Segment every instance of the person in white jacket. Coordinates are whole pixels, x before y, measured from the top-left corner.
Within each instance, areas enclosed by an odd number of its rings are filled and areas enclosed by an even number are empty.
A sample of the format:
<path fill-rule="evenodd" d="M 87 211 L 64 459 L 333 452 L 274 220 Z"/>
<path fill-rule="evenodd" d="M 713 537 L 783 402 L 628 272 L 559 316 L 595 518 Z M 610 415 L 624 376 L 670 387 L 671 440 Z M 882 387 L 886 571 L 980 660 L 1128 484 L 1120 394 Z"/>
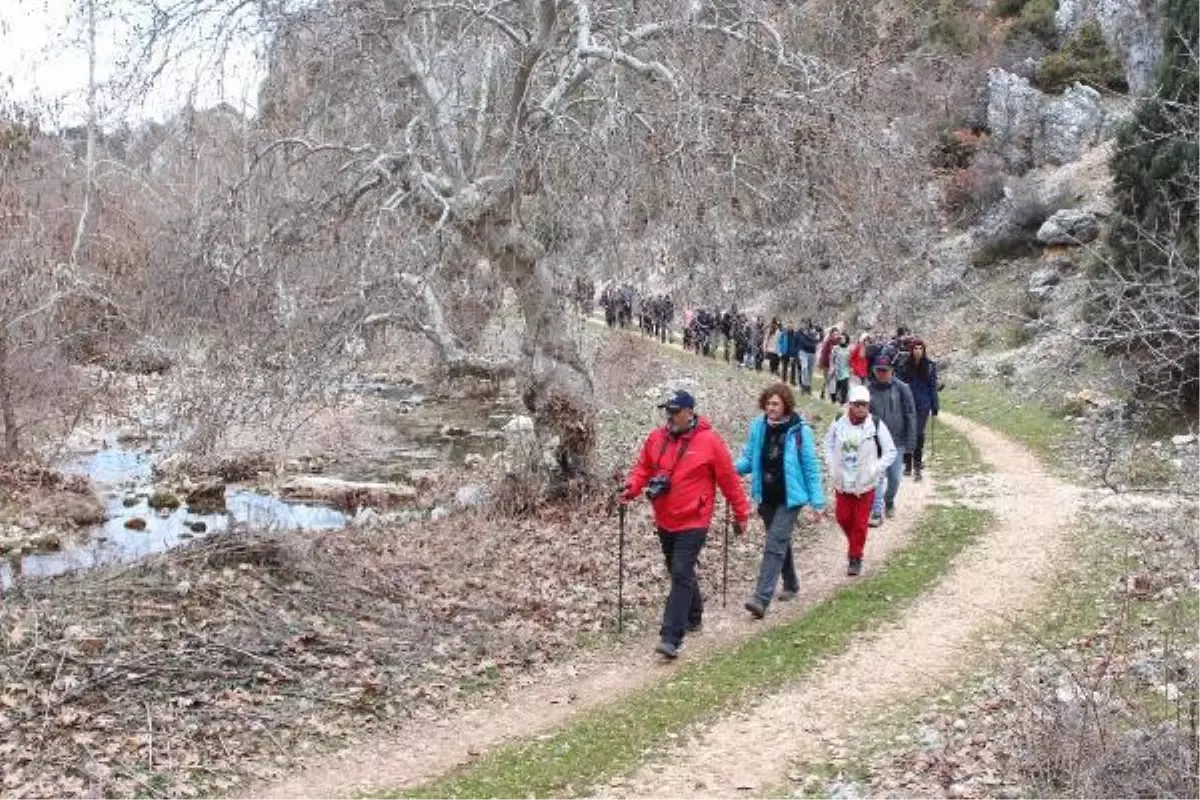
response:
<path fill-rule="evenodd" d="M 885 423 L 870 414 L 870 391 L 864 386 L 856 386 L 850 389 L 846 411 L 830 427 L 825 438 L 825 456 L 830 480 L 835 492 L 835 518 L 847 538 L 848 576 L 861 575 L 863 554 L 867 537 L 869 519 L 874 501 L 877 479 L 895 460 L 897 453 L 892 437 Z"/>

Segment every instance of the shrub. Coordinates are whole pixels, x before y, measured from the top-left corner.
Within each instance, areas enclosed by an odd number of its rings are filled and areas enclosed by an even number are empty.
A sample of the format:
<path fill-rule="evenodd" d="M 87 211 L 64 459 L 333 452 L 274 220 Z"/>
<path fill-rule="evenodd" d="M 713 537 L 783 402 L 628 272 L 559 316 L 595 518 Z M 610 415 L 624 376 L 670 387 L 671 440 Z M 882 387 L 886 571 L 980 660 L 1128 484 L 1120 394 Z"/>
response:
<path fill-rule="evenodd" d="M 943 182 L 943 204 L 946 211 L 960 223 L 972 221 L 1003 196 L 1004 177 L 1003 172 L 987 164 L 974 164 L 968 168 L 954 170 L 947 175 Z"/>
<path fill-rule="evenodd" d="M 938 0 L 934 13 L 934 18 L 929 30 L 930 39 L 959 54 L 968 53 L 976 49 L 982 38 L 980 33 L 962 6 L 961 0 Z"/>
<path fill-rule="evenodd" d="M 1119 129 L 1111 165 L 1115 212 L 1106 242 L 1112 254 L 1111 264 L 1094 270 L 1090 282 L 1089 316 L 1095 327 L 1095 340 L 1110 351 L 1135 356 L 1139 368 L 1139 394 L 1166 407 L 1195 409 L 1200 403 L 1200 318 L 1197 253 L 1200 248 L 1200 216 L 1197 209 L 1197 166 L 1200 156 L 1196 135 L 1198 116 L 1198 10 L 1196 0 L 1166 0 L 1164 12 L 1164 53 L 1158 69 L 1156 94 L 1140 102 L 1132 118 Z"/>
<path fill-rule="evenodd" d="M 987 140 L 986 134 L 968 129 L 947 127 L 940 132 L 931 159 L 932 166 L 941 169 L 965 169 L 971 166 L 973 159 L 980 148 Z"/>
<path fill-rule="evenodd" d="M 1015 24 L 1009 29 L 1008 36 L 1015 39 L 1029 34 L 1039 40 L 1051 45 L 1055 43 L 1057 35 L 1054 18 L 1056 9 L 1056 0 L 1001 0 L 997 3 L 996 12 L 997 16 L 1017 17 Z"/>
<path fill-rule="evenodd" d="M 971 256 L 971 266 L 977 269 L 987 267 L 1002 261 L 1008 261 L 1030 256 L 1038 252 L 1038 244 L 1035 238 L 1029 231 L 1018 228 L 1009 228 L 984 240 Z"/>
<path fill-rule="evenodd" d="M 1044 92 L 1057 93 L 1074 83 L 1079 82 L 1100 90 L 1108 89 L 1123 92 L 1128 90 L 1125 71 L 1120 59 L 1112 52 L 1104 38 L 1098 23 L 1094 21 L 1084 26 L 1060 51 L 1047 56 L 1038 63 L 1035 76 L 1035 84 Z"/>
<path fill-rule="evenodd" d="M 996 0 L 993 6 L 992 11 L 993 15 L 1000 18 L 1005 18 L 1019 15 L 1027 0 Z"/>

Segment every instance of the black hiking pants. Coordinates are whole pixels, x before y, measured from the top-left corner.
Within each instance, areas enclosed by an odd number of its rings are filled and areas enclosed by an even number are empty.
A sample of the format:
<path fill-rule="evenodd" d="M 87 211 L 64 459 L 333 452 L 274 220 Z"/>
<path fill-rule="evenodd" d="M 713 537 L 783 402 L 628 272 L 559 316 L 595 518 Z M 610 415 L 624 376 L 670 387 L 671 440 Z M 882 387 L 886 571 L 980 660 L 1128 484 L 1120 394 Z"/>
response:
<path fill-rule="evenodd" d="M 699 529 L 671 532 L 661 529 L 657 531 L 668 571 L 671 577 L 671 586 L 665 605 L 660 632 L 660 638 L 678 646 L 682 641 L 687 627 L 700 624 L 703 613 L 703 600 L 696 573 L 696 564 L 707 535 L 707 529 Z"/>
<path fill-rule="evenodd" d="M 917 431 L 915 448 L 912 453 L 905 453 L 904 458 L 905 468 L 923 471 L 923 454 L 926 436 L 926 430 L 931 409 L 918 409 L 916 413 Z"/>

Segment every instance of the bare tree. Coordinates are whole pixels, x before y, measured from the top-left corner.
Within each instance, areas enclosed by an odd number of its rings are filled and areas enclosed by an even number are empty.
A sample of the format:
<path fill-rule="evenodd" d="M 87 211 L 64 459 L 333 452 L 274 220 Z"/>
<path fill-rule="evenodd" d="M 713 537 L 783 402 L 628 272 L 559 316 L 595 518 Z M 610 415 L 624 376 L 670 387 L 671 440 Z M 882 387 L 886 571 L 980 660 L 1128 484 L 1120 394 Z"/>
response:
<path fill-rule="evenodd" d="M 596 180 L 614 168 L 613 152 L 637 155 L 644 144 L 704 172 L 735 98 L 721 97 L 714 84 L 734 74 L 750 79 L 738 54 L 749 54 L 795 97 L 833 81 L 837 72 L 791 52 L 771 20 L 769 5 L 696 2 L 656 4 L 586 0 L 508 2 L 380 0 L 260 6 L 216 1 L 157 5 L 152 37 L 144 41 L 139 64 L 151 76 L 167 42 L 205 35 L 204 13 L 233 21 L 208 43 L 218 49 L 239 25 L 271 39 L 272 59 L 258 120 L 261 142 L 248 174 L 210 230 L 241 269 L 257 269 L 277 287 L 272 314 L 314 293 L 328 295 L 323 318 L 356 324 L 394 322 L 419 330 L 433 342 L 452 374 L 491 376 L 513 373 L 543 441 L 553 442 L 562 473 L 586 473 L 593 441 L 592 376 L 566 326 L 566 304 L 546 254 L 561 233 L 590 220 L 603 203 Z M 512 292 L 523 323 L 519 355 L 513 362 L 481 354 L 455 327 L 449 309 L 455 286 L 489 286 L 475 307 L 494 312 L 500 284 Z M 725 147 L 726 179 L 748 193 L 763 177 Z"/>

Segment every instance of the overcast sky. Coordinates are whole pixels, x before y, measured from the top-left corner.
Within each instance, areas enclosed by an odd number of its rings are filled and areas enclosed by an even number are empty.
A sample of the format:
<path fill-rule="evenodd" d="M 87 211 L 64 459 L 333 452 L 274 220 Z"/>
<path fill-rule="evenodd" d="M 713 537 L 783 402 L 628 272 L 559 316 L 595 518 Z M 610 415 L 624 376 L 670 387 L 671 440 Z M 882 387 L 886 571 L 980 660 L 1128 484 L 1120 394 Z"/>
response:
<path fill-rule="evenodd" d="M 83 0 L 0 0 L 0 96 L 42 109 L 43 119 L 52 126 L 78 124 L 86 117 L 87 58 L 79 13 Z M 161 120 L 175 112 L 194 93 L 196 106 L 204 108 L 225 100 L 240 109 L 246 102 L 252 106 L 260 74 L 251 43 L 245 42 L 220 65 L 201 66 L 199 55 L 169 70 L 144 101 L 115 97 L 109 92 L 102 93 L 102 124 L 108 126 L 150 118 Z M 101 85 L 114 78 L 119 57 L 129 48 L 129 23 L 110 19 L 98 24 L 97 71 Z M 133 11 L 133 4 L 125 6 L 117 0 L 116 10 Z"/>

